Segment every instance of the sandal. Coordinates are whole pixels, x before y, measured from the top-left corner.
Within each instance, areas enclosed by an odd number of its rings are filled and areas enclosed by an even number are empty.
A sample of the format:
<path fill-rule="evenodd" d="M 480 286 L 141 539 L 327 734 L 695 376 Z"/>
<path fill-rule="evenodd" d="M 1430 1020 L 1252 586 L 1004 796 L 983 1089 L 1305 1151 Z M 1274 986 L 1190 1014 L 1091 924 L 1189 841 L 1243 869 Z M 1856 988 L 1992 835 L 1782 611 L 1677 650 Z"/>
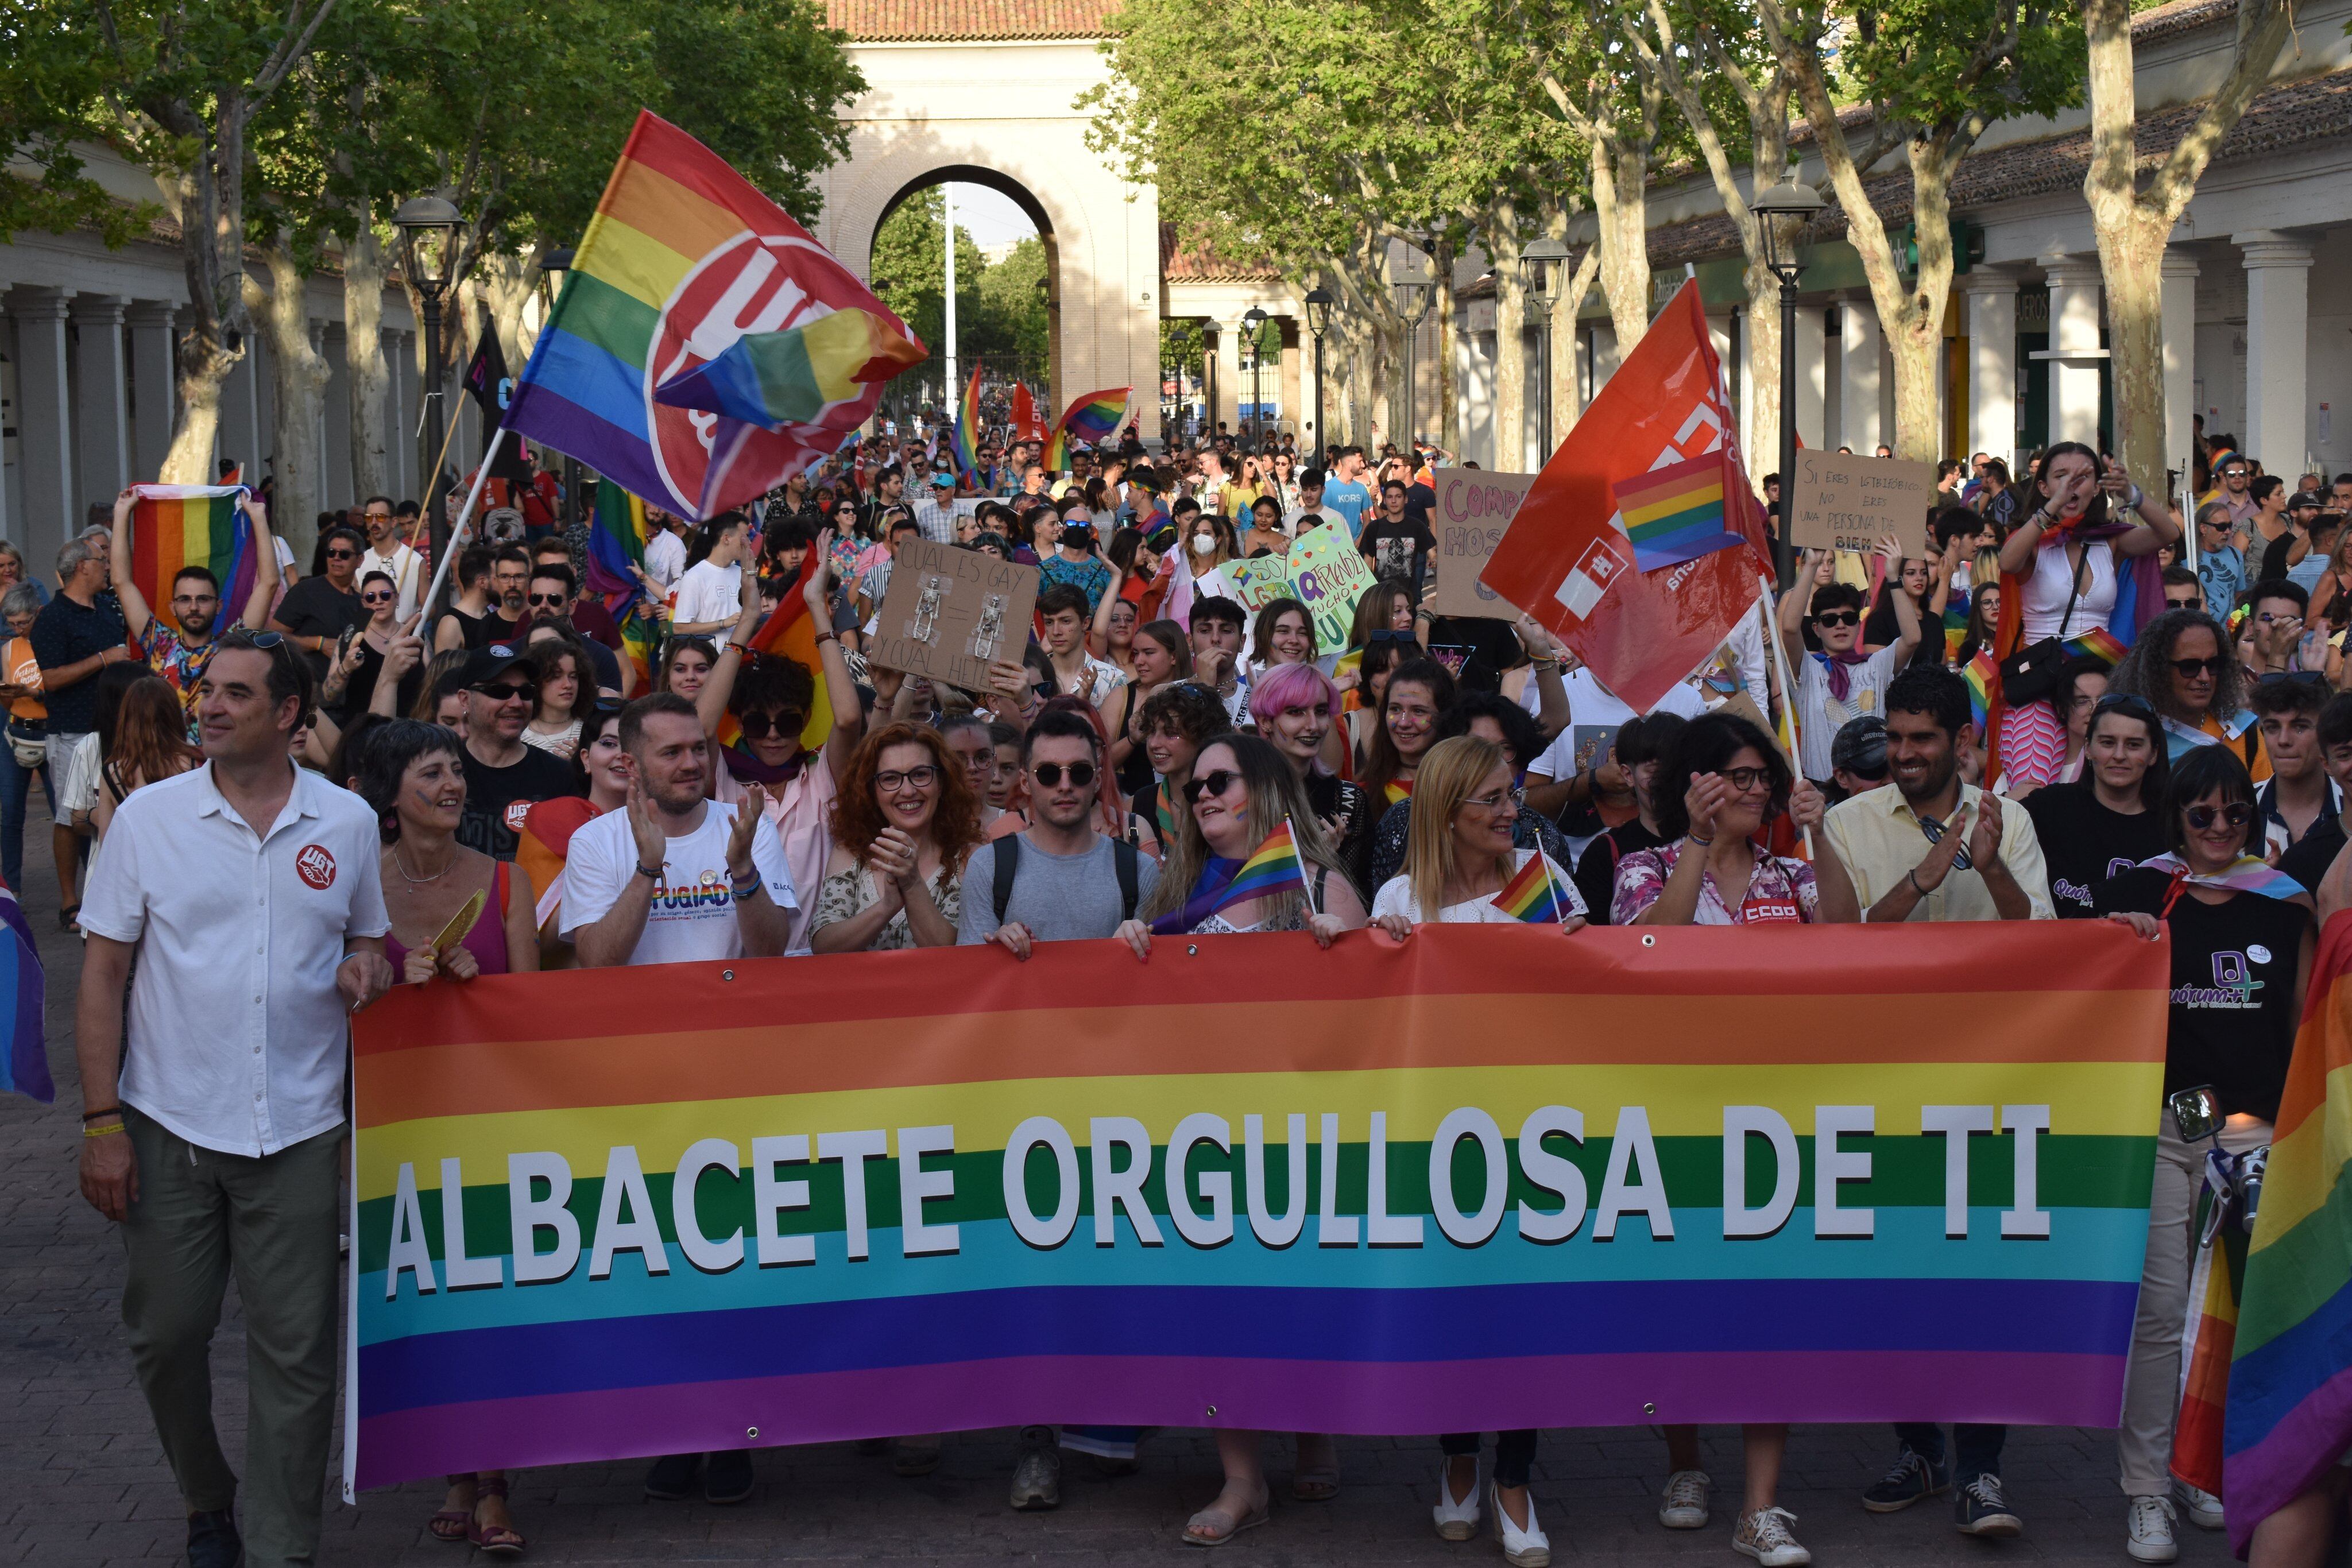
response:
<path fill-rule="evenodd" d="M 1214 1502 L 1192 1515 L 1184 1528 L 1182 1539 L 1186 1544 L 1202 1547 L 1222 1546 L 1243 1531 L 1267 1523 L 1270 1518 L 1270 1498 L 1236 1519 Z"/>
<path fill-rule="evenodd" d="M 469 1518 L 467 1538 L 476 1548 L 488 1554 L 511 1558 L 520 1556 L 526 1548 L 525 1537 L 509 1526 L 486 1526 Z M 493 1498 L 504 1500 L 508 1496 L 508 1484 L 503 1478 L 479 1481 L 477 1507 L 478 1512 L 480 1500 Z"/>
<path fill-rule="evenodd" d="M 1307 1502 L 1329 1501 L 1336 1497 L 1339 1489 L 1340 1476 L 1335 1445 L 1329 1436 L 1321 1437 L 1320 1443 L 1329 1458 L 1307 1462 L 1308 1439 L 1302 1436 L 1298 1440 L 1301 1452 L 1291 1480 L 1290 1493 L 1294 1500 Z"/>
<path fill-rule="evenodd" d="M 468 1543 L 473 1511 L 470 1506 L 463 1509 L 446 1508 L 434 1513 L 427 1521 L 427 1531 L 434 1539 L 451 1543 Z M 445 1478 L 452 1488 L 473 1481 L 473 1477 L 461 1475 Z"/>

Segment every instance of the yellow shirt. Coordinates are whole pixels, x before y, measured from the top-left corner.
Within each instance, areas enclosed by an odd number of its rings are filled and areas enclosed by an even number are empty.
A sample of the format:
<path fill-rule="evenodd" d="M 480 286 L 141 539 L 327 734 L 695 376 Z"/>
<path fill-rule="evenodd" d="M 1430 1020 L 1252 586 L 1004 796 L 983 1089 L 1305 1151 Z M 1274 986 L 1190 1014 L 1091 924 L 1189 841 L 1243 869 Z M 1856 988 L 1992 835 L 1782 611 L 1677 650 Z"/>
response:
<path fill-rule="evenodd" d="M 1830 810 L 1823 825 L 1831 844 L 1847 870 L 1864 914 L 1913 872 L 1933 846 L 1900 789 L 1890 783 L 1849 799 Z M 2046 868 L 2032 820 L 2021 805 L 2003 799 L 2001 802 L 2001 862 L 2029 899 L 2032 919 L 2055 919 Z M 1980 872 L 1954 868 L 1934 890 L 1921 898 L 1908 918 L 1914 921 L 1970 921 L 2000 919 Z M 1974 809 L 1984 791 L 1963 783 L 1960 789 L 1960 805 Z M 1969 810 L 1966 831 L 1973 830 L 1976 810 Z"/>

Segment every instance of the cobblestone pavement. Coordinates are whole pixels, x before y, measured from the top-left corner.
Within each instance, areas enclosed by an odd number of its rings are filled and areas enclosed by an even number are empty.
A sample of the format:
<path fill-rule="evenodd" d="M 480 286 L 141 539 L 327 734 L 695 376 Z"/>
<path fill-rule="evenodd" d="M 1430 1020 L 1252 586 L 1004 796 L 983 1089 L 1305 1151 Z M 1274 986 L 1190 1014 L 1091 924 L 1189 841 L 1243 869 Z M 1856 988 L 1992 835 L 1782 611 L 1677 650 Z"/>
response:
<path fill-rule="evenodd" d="M 48 828 L 37 795 L 27 833 L 27 906 L 49 973 L 49 1057 L 61 1095 L 51 1108 L 0 1094 L 0 1563 L 96 1565 L 180 1558 L 184 1515 L 131 1370 L 119 1321 L 121 1255 L 106 1223 L 79 1197 L 72 1180 L 79 1097 L 70 1043 L 80 944 L 58 931 Z M 1213 1445 L 1202 1433 L 1164 1432 L 1147 1441 L 1139 1475 L 1104 1479 L 1083 1456 L 1066 1456 L 1063 1507 L 1050 1515 L 1015 1514 L 1005 1504 L 1015 1439 L 999 1431 L 950 1436 L 940 1470 L 912 1481 L 846 1445 L 761 1452 L 758 1492 L 740 1507 L 645 1502 L 640 1462 L 573 1466 L 518 1474 L 513 1506 L 534 1563 L 722 1562 L 1085 1564 L 1182 1559 L 1178 1531 L 1218 1487 Z M 1780 1495 L 1822 1567 L 2020 1561 L 2127 1564 L 2111 1434 L 2074 1428 L 2012 1431 L 2004 1468 L 2011 1499 L 2029 1527 L 2021 1541 L 1990 1544 L 1958 1537 L 1940 1503 L 1883 1518 L 1864 1513 L 1856 1495 L 1891 1459 L 1891 1438 L 1883 1427 L 1801 1427 L 1793 1433 Z M 1664 1446 L 1642 1429 L 1546 1433 L 1533 1486 L 1557 1562 L 1727 1564 L 1740 1451 L 1735 1429 L 1706 1432 L 1707 1465 L 1723 1484 L 1714 1526 L 1697 1532 L 1665 1531 L 1654 1521 Z M 1342 1438 L 1343 1491 L 1328 1504 L 1286 1502 L 1289 1444 L 1271 1448 L 1277 1502 L 1271 1526 L 1242 1536 L 1223 1556 L 1241 1563 L 1480 1563 L 1500 1560 L 1491 1535 L 1461 1546 L 1435 1540 L 1428 1514 L 1438 1461 L 1432 1438 Z M 364 1495 L 355 1508 L 327 1500 L 324 1564 L 456 1564 L 467 1550 L 437 1543 L 423 1530 L 441 1489 L 419 1483 Z M 233 1460 L 243 1451 L 243 1331 L 233 1293 L 215 1356 L 220 1419 Z M 2182 1561 L 2226 1562 L 2224 1539 L 2183 1528 Z"/>

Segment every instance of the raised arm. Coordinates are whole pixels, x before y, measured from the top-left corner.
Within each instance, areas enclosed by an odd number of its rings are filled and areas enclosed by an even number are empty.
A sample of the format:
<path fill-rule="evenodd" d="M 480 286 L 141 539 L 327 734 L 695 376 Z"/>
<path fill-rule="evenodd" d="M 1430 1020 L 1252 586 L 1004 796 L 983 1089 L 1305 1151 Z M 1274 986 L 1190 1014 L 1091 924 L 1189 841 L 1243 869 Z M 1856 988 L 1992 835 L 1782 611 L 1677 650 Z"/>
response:
<path fill-rule="evenodd" d="M 245 505 L 252 525 L 251 546 L 255 552 L 256 572 L 254 584 L 237 621 L 248 630 L 258 631 L 265 626 L 283 578 L 268 517 L 268 506 L 257 497 L 251 497 Z M 115 577 L 119 587 L 125 580 L 119 569 Z M 130 602 L 125 599 L 126 620 Z"/>
<path fill-rule="evenodd" d="M 109 552 L 112 582 L 122 608 L 128 635 L 134 643 L 142 639 L 148 625 L 153 618 L 152 609 L 132 578 L 131 518 L 136 498 L 133 487 L 125 487 L 115 498 Z"/>

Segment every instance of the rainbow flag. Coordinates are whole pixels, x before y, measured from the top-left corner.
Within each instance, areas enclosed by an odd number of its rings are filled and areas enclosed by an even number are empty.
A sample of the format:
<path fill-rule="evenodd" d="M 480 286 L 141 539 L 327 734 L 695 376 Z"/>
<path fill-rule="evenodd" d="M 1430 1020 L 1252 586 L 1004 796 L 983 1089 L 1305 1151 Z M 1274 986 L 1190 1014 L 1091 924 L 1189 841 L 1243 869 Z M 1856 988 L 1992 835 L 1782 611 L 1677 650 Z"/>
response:
<path fill-rule="evenodd" d="M 1517 920 L 1530 924 L 1558 924 L 1564 920 L 1568 912 L 1552 878 L 1547 857 L 1539 851 L 1534 852 L 1491 902 Z"/>
<path fill-rule="evenodd" d="M 1391 807 L 1409 798 L 1412 789 L 1412 781 L 1409 779 L 1392 779 L 1383 786 L 1383 806 Z"/>
<path fill-rule="evenodd" d="M 877 408 L 881 382 L 840 369 L 856 350 L 827 334 L 854 338 L 852 324 L 819 329 L 830 314 L 863 311 L 889 336 L 913 344 L 912 336 L 854 274 L 824 250 L 795 221 L 708 148 L 659 117 L 641 112 L 580 243 L 553 310 L 514 390 L 505 424 L 511 431 L 582 460 L 630 492 L 682 516 L 699 519 L 762 493 L 835 451 Z M 802 351 L 827 366 L 822 384 L 843 396 L 778 429 L 659 401 L 656 391 L 714 361 L 748 334 L 786 334 L 806 329 Z"/>
<path fill-rule="evenodd" d="M 787 658 L 803 664 L 814 678 L 814 692 L 808 718 L 802 733 L 803 750 L 813 750 L 822 746 L 833 728 L 834 717 L 815 635 L 821 629 L 808 613 L 803 591 L 811 572 L 824 563 L 814 549 L 805 555 L 799 571 L 776 607 L 749 639 L 749 646 L 757 655 Z M 735 745 L 740 730 L 730 712 L 723 722 L 718 741 L 722 747 Z"/>
<path fill-rule="evenodd" d="M 2210 1244 L 2199 1246 L 2187 1299 L 2197 1306 L 2180 1349 L 2186 1368 L 2168 1469 L 2185 1482 L 2218 1496 L 2225 1487 L 2223 1437 L 2230 1363 L 2236 1332 L 2246 1254 L 2246 1233 L 2235 1207 L 2221 1218 Z M 2205 1237 L 2219 1201 L 2209 1185 L 2200 1189 L 2194 1210 L 2196 1235 Z"/>
<path fill-rule="evenodd" d="M 1319 952 L 1306 933 L 1185 938 L 1141 963 L 1115 943 L 1040 943 L 1025 964 L 989 946 L 724 962 L 504 976 L 403 988 L 356 1017 L 350 1482 L 369 1489 L 455 1472 L 1001 1426 L 1043 1410 L 1078 1425 L 1227 1426 L 1344 1433 L 1639 1425 L 1650 1408 L 1703 1424 L 1765 1411 L 1798 1423 L 1935 1419 L 2072 1427 L 2115 1419 L 2145 1246 L 2168 998 L 2165 951 L 2090 921 L 1934 926 L 1549 931 L 1511 924 L 1426 926 L 1402 948 L 1354 934 Z M 1900 1041 L 1817 1026 L 1892 994 L 1916 998 Z M 1837 1151 L 1840 1180 L 1814 1183 L 1812 1150 Z"/>
<path fill-rule="evenodd" d="M 1998 692 L 1998 672 L 1990 644 L 1984 644 L 1960 673 L 1969 690 L 1972 723 L 1979 727 L 1985 725 L 1994 697 Z"/>
<path fill-rule="evenodd" d="M 143 484 L 133 486 L 136 497 L 132 516 L 132 580 L 158 616 L 167 614 L 174 575 L 185 566 L 208 568 L 220 583 L 220 604 L 213 630 L 215 635 L 244 614 L 257 572 L 251 518 L 241 503 L 249 492 L 242 486 L 213 486 Z"/>
<path fill-rule="evenodd" d="M 2095 660 L 2110 669 L 2118 664 L 2127 650 L 2127 645 L 2105 628 L 2097 628 L 2081 636 L 2068 639 L 2065 645 L 2072 657 Z"/>
<path fill-rule="evenodd" d="M 45 973 L 31 930 L 15 894 L 0 883 L 0 944 L 12 950 L 0 959 L 0 1027 L 6 1030 L 5 1048 L 0 1048 L 0 1091 L 14 1091 L 44 1103 L 54 1103 L 55 1089 L 47 1063 L 44 1024 Z"/>
<path fill-rule="evenodd" d="M 2251 894 L 2277 900 L 2308 899 L 2306 890 L 2294 879 L 2276 870 L 2261 858 L 2249 855 L 2242 856 L 2218 873 L 2193 873 L 2183 857 L 2168 852 L 2138 862 L 2141 868 L 2160 871 L 2185 883 Z"/>
<path fill-rule="evenodd" d="M 2243 1559 L 2254 1527 L 2321 1479 L 2352 1443 L 2352 919 L 2338 914 L 2323 932 L 2274 1127 L 2255 1230 L 2249 1240 L 2230 1368 L 2223 1437 L 2228 1525 L 2234 1551 Z"/>
<path fill-rule="evenodd" d="M 1720 453 L 1656 468 L 1614 485 L 1612 492 L 1639 569 L 1645 571 L 1668 568 L 1746 541 L 1727 521 L 1725 465 Z"/>
<path fill-rule="evenodd" d="M 1069 454 L 1073 438 L 1097 446 L 1115 434 L 1130 399 L 1131 387 L 1094 392 L 1081 395 L 1070 404 L 1048 437 L 1041 463 L 1048 471 L 1062 472 L 1069 469 Z"/>
<path fill-rule="evenodd" d="M 1965 642 L 1969 615 L 1969 610 L 1964 606 L 1955 608 L 1948 606 L 1941 618 L 1945 664 L 1949 664 L 1957 661 L 1960 650 Z"/>
<path fill-rule="evenodd" d="M 971 375 L 960 400 L 956 418 L 950 434 L 950 450 L 959 475 L 975 476 L 978 471 L 976 444 L 982 425 L 978 390 L 982 367 L 976 360 Z"/>
<path fill-rule="evenodd" d="M 914 342 L 878 315 L 855 308 L 839 309 L 789 330 L 747 333 L 715 358 L 662 382 L 655 391 L 656 403 L 709 412 L 772 432 L 813 423 L 831 405 L 856 397 L 862 384 L 887 381 L 922 359 Z"/>
<path fill-rule="evenodd" d="M 1303 860 L 1298 851 L 1290 822 L 1286 819 L 1241 864 L 1231 882 L 1211 907 L 1213 913 L 1286 889 L 1295 883 L 1302 892 L 1308 891 Z"/>

